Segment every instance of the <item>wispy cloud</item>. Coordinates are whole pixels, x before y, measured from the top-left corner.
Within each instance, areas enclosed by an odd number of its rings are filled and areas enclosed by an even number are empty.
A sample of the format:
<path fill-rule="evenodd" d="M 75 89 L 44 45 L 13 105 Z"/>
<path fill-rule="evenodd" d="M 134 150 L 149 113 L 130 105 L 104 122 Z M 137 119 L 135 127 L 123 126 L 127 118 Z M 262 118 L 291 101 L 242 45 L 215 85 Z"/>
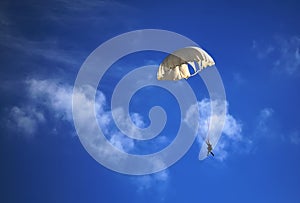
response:
<path fill-rule="evenodd" d="M 269 107 L 267 107 L 260 110 L 254 123 L 255 125 L 252 135 L 254 141 L 257 141 L 261 139 L 275 140 L 286 143 L 296 145 L 300 144 L 300 134 L 298 129 L 289 129 L 288 127 L 284 126 L 284 122 L 280 122 L 280 118 L 276 117 L 276 113 L 274 109 Z"/>
<path fill-rule="evenodd" d="M 83 60 L 82 56 L 82 52 L 77 51 L 76 47 L 73 44 L 73 49 L 67 49 L 62 46 L 59 41 L 54 39 L 34 40 L 25 38 L 20 36 L 16 36 L 8 34 L 2 34 L 0 37 L 0 44 L 6 48 L 11 49 L 18 51 L 16 54 L 21 54 L 24 56 L 26 56 L 32 60 L 32 57 L 39 58 L 49 61 L 53 63 L 57 63 L 66 66 L 74 67 L 76 65 L 80 65 Z M 18 55 L 15 56 L 18 57 Z"/>
<path fill-rule="evenodd" d="M 138 177 L 134 177 L 132 180 L 135 185 L 136 183 L 138 192 L 144 192 L 150 190 L 157 190 L 157 192 L 164 192 L 168 184 L 170 176 L 168 170 L 164 170 L 155 174 L 150 175 L 146 175 Z"/>
<path fill-rule="evenodd" d="M 269 44 L 264 43 L 260 43 L 256 41 L 253 41 L 252 49 L 256 52 L 258 58 L 262 60 L 266 60 L 272 67 L 272 71 L 276 73 L 284 73 L 290 76 L 295 75 L 299 76 L 300 72 L 300 36 L 292 36 L 288 38 L 284 38 L 279 36 L 275 36 Z"/>
<path fill-rule="evenodd" d="M 190 107 L 185 117 L 185 122 L 191 127 L 196 127 L 199 123 L 199 127 L 197 139 L 200 146 L 201 147 L 207 135 L 209 124 L 210 119 L 219 116 L 218 112 L 221 112 L 222 105 L 216 101 L 211 101 L 205 98 Z M 242 136 L 241 134 L 242 130 L 242 126 L 241 122 L 235 119 L 232 115 L 228 113 L 228 102 L 226 102 L 225 119 L 225 124 L 222 131 L 223 137 L 219 141 L 215 149 L 214 149 L 217 160 L 223 161 L 227 157 L 228 153 L 228 148 L 231 144 L 231 142 L 238 142 L 242 140 Z M 214 109 L 216 109 L 216 115 L 211 115 L 211 105 L 214 105 Z M 200 116 L 201 117 L 197 118 L 197 106 L 198 107 Z M 218 123 L 212 123 L 212 125 L 218 125 Z"/>
<path fill-rule="evenodd" d="M 56 120 L 56 123 L 67 122 L 72 125 L 73 122 L 71 108 L 72 110 L 72 90 L 71 86 L 62 84 L 54 80 L 45 80 L 29 79 L 25 81 L 24 80 L 23 85 L 26 89 L 27 97 L 22 105 L 13 107 L 8 111 L 10 112 L 7 121 L 9 129 L 17 132 L 21 135 L 33 137 L 38 134 L 40 129 L 39 126 L 43 124 L 47 123 L 46 128 L 49 128 L 50 121 Z M 57 131 L 57 127 L 52 125 L 53 131 Z M 10 127 L 14 125 L 14 128 Z"/>
<path fill-rule="evenodd" d="M 16 126 L 11 130 L 24 131 L 26 135 L 31 135 L 38 134 L 38 128 L 41 123 L 50 120 L 56 120 L 60 122 L 67 122 L 68 124 L 73 126 L 72 108 L 72 100 L 73 90 L 72 86 L 60 82 L 56 80 L 47 80 L 29 79 L 24 82 L 27 89 L 29 104 L 22 107 L 14 106 L 10 111 L 9 120 L 10 124 Z M 114 122 L 110 110 L 105 110 L 106 105 L 106 99 L 104 95 L 101 91 L 97 91 L 95 102 L 95 110 L 98 123 L 102 130 L 106 135 L 111 144 L 122 151 L 129 152 L 135 148 L 135 142 L 124 135 L 113 125 Z M 91 135 L 96 135 L 98 126 L 91 126 L 92 120 L 94 117 L 88 113 L 87 109 L 92 108 L 93 110 L 94 100 L 90 93 L 94 91 L 91 87 L 87 86 L 82 92 L 77 93 L 76 98 L 82 105 L 81 111 L 78 118 L 82 124 L 82 128 L 88 128 L 87 131 Z M 132 112 L 129 120 L 125 119 L 125 111 L 119 107 L 117 110 L 116 117 L 121 121 L 115 121 L 122 124 L 125 130 L 131 133 L 133 131 L 128 124 L 132 122 L 139 127 L 145 126 L 142 115 Z M 95 143 L 95 150 L 99 153 L 106 155 L 117 162 L 119 158 L 103 146 L 99 146 Z M 166 141 L 162 135 L 161 138 L 157 140 L 158 144 Z M 94 140 L 89 143 L 93 143 L 97 140 L 97 136 L 91 136 Z M 73 135 L 74 131 L 69 133 Z M 38 112 L 37 109 L 41 109 Z"/>
<path fill-rule="evenodd" d="M 14 130 L 19 134 L 23 135 L 29 138 L 33 137 L 36 132 L 38 129 L 39 125 L 40 125 L 45 122 L 45 119 L 43 113 L 39 111 L 34 107 L 33 106 L 23 107 L 19 107 L 15 106 L 10 109 L 10 111 L 8 117 L 7 124 L 9 129 Z"/>
<path fill-rule="evenodd" d="M 260 110 L 257 121 L 257 126 L 256 128 L 257 132 L 261 133 L 265 133 L 268 132 L 270 127 L 269 122 L 274 113 L 274 110 L 271 108 L 265 108 L 261 110 Z"/>
<path fill-rule="evenodd" d="M 45 11 L 45 20 L 50 20 L 55 22 L 59 24 L 69 24 L 72 22 L 81 23 L 85 23 L 97 25 L 101 24 L 103 25 L 107 25 L 109 24 L 107 20 L 109 18 L 112 20 L 125 22 L 125 20 L 121 17 L 127 13 L 137 12 L 133 7 L 132 7 L 119 1 L 110 1 L 102 0 L 104 1 L 90 0 L 92 1 L 77 0 L 73 1 L 69 0 L 57 0 L 52 4 L 57 5 L 51 7 Z M 109 21 L 112 26 L 113 21 Z M 39 5 L 39 7 L 43 7 L 43 5 Z"/>
<path fill-rule="evenodd" d="M 126 136 L 120 133 L 114 133 L 111 137 L 109 141 L 110 141 L 110 143 L 122 151 L 126 152 L 130 152 L 134 147 L 134 141 Z"/>
<path fill-rule="evenodd" d="M 77 70 L 91 51 L 85 49 L 92 35 L 98 46 L 102 39 L 111 34 L 114 30 L 118 30 L 134 20 L 130 18 L 130 14 L 134 12 L 134 8 L 118 1 L 101 1 L 93 0 L 89 1 L 77 0 L 55 0 L 50 2 L 35 2 L 31 4 L 25 3 L 22 5 L 27 9 L 34 12 L 26 13 L 26 17 L 23 15 L 14 15 L 20 10 L 13 2 L 7 1 L 4 6 L 0 6 L 0 24 L 2 29 L 0 31 L 0 47 L 6 50 L 6 53 L 18 59 L 22 58 L 22 62 L 27 62 L 27 67 L 36 66 L 41 66 L 41 59 L 46 61 L 42 66 L 52 67 L 58 69 Z M 80 36 L 70 34 L 75 37 L 69 37 L 69 32 L 78 32 L 78 29 L 84 29 L 85 25 L 87 30 L 85 35 Z M 32 27 L 36 27 L 36 29 L 43 28 L 43 31 L 37 33 L 31 34 Z M 81 43 L 86 40 L 87 43 Z M 94 44 L 92 48 L 96 48 Z"/>
<path fill-rule="evenodd" d="M 246 79 L 239 73 L 234 73 L 233 76 L 233 81 L 238 85 L 242 85 L 246 83 Z"/>
<path fill-rule="evenodd" d="M 140 137 L 144 136 L 134 127 L 136 126 L 141 128 L 145 126 L 145 124 L 142 117 L 137 113 L 132 113 L 129 118 L 126 114 L 125 116 L 125 110 L 122 108 L 116 108 L 112 110 L 115 116 L 115 122 L 117 122 L 120 128 L 123 129 L 124 133 L 128 135 L 133 135 L 136 137 Z M 132 123 L 136 124 L 134 125 L 130 124 Z"/>
<path fill-rule="evenodd" d="M 113 25 L 117 25 L 122 26 L 134 20 L 135 19 L 130 19 L 130 14 L 139 11 L 132 6 L 128 4 L 121 1 L 109 0 L 92 0 L 88 1 L 80 0 L 54 0 L 47 2 L 41 2 L 37 1 L 29 3 L 24 2 L 22 5 L 25 8 L 29 9 L 35 12 L 29 13 L 28 12 L 26 16 L 22 15 L 22 19 L 26 18 L 25 25 L 33 22 L 38 23 L 44 22 L 44 24 L 48 24 L 53 25 L 53 22 L 56 27 L 63 26 L 73 26 L 85 24 L 91 26 L 95 25 L 97 26 L 102 25 L 102 27 L 112 27 Z M 13 24 L 13 19 L 20 20 L 18 16 L 14 16 L 15 12 L 19 12 L 16 2 L 12 1 L 7 1 L 4 5 L 0 7 L 0 10 L 3 16 L 1 22 L 4 24 L 8 24 L 5 22 L 12 22 Z M 123 18 L 126 14 L 126 19 Z M 110 19 L 109 21 L 106 19 Z"/>
<path fill-rule="evenodd" d="M 260 59 L 265 59 L 269 57 L 275 50 L 275 47 L 273 45 L 269 45 L 265 47 L 261 48 L 258 47 L 260 46 L 258 46 L 256 41 L 254 41 L 254 45 L 255 44 L 252 48 L 256 50 L 257 52 L 257 57 Z"/>
<path fill-rule="evenodd" d="M 29 79 L 24 82 L 27 89 L 28 97 L 30 102 L 30 106 L 34 107 L 39 106 L 46 110 L 51 112 L 51 116 L 55 119 L 68 122 L 73 125 L 72 105 L 73 87 L 70 85 L 61 83 L 60 81 L 48 79 L 49 80 Z M 111 139 L 116 145 L 120 146 L 119 140 L 126 142 L 128 141 L 116 131 L 110 130 L 112 119 L 111 112 L 103 109 L 106 107 L 106 99 L 104 95 L 101 91 L 97 91 L 95 102 L 95 106 L 96 116 L 101 127 L 104 128 L 104 132 L 108 132 L 109 129 L 111 134 Z M 94 105 L 94 98 L 90 94 L 94 91 L 92 87 L 88 86 L 78 95 L 75 95 L 76 97 L 82 105 L 82 112 L 79 119 L 85 124 L 89 124 L 91 120 L 89 119 L 95 119 L 87 114 L 86 111 L 87 108 Z M 136 113 L 132 113 L 132 121 L 140 127 L 143 126 L 143 119 L 140 115 Z M 125 116 L 123 115 L 125 110 L 118 109 L 119 113 L 117 115 L 118 118 L 121 119 L 125 126 L 125 130 L 129 120 L 122 120 Z M 36 108 L 27 108 L 27 111 L 33 110 Z M 46 119 L 48 118 L 45 116 L 43 117 Z M 129 128 L 128 131 L 132 131 Z"/>
<path fill-rule="evenodd" d="M 32 104 L 37 104 L 41 105 L 51 111 L 55 117 L 62 120 L 66 120 L 69 122 L 73 122 L 72 117 L 72 91 L 73 91 L 71 86 L 59 83 L 58 81 L 52 80 L 44 80 L 30 79 L 25 81 L 25 83 L 27 86 L 28 95 Z"/>
<path fill-rule="evenodd" d="M 290 141 L 292 144 L 299 145 L 300 143 L 300 133 L 297 131 L 292 131 L 294 132 L 290 133 Z"/>
<path fill-rule="evenodd" d="M 282 70 L 289 75 L 299 74 L 300 68 L 300 51 L 299 53 L 300 45 L 300 37 L 292 36 L 294 37 L 288 38 L 290 39 L 277 38 L 279 46 L 279 56 L 275 62 L 274 61 L 275 71 L 282 72 Z"/>
<path fill-rule="evenodd" d="M 136 193 L 144 197 L 150 195 L 153 202 L 165 202 L 166 195 L 168 191 L 170 188 L 171 175 L 169 169 L 167 169 L 160 172 L 154 174 L 132 177 L 132 184 L 137 188 Z"/>

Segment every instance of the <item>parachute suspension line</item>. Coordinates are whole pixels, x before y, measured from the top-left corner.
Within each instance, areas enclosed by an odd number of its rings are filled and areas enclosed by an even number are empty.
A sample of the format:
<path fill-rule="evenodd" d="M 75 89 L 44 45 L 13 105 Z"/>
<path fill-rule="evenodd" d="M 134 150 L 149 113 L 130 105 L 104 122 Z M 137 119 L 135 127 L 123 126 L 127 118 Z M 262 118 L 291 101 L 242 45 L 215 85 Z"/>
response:
<path fill-rule="evenodd" d="M 190 77 L 194 76 L 200 72 L 202 70 L 197 70 L 196 72 L 191 75 L 190 76 Z"/>
<path fill-rule="evenodd" d="M 208 134 L 209 130 L 210 125 L 209 127 L 210 123 L 210 120 L 211 116 L 209 116 L 207 120 L 207 130 L 206 134 L 207 134 L 206 138 L 206 142 L 210 143 L 210 142 L 209 139 L 210 141 L 209 137 L 209 132 Z"/>

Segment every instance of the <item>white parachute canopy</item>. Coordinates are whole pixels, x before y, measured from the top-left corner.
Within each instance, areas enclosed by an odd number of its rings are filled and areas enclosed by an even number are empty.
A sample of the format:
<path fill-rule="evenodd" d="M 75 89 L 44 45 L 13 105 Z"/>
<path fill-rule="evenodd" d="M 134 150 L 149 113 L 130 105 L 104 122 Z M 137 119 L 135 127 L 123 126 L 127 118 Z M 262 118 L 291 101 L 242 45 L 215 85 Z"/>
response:
<path fill-rule="evenodd" d="M 187 47 L 177 50 L 171 54 L 166 57 L 160 65 L 157 74 L 157 79 L 160 80 L 176 80 L 187 79 L 192 76 L 196 75 L 198 73 L 203 69 L 209 66 L 211 66 L 215 65 L 215 63 L 211 56 L 206 52 L 202 49 L 198 47 L 194 47 L 190 46 L 192 47 Z M 191 74 L 188 68 L 188 64 L 190 64 L 194 70 L 194 73 Z"/>

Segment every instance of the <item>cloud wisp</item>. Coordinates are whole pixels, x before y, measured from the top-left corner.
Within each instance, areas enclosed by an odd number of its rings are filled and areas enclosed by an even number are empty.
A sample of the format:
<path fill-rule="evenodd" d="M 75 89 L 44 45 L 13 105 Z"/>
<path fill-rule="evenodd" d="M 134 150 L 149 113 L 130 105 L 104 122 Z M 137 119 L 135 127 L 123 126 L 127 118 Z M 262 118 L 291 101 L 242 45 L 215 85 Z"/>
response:
<path fill-rule="evenodd" d="M 278 38 L 279 50 L 279 54 L 278 59 L 274 62 L 275 70 L 275 71 L 282 72 L 282 70 L 289 75 L 293 75 L 295 74 L 299 75 L 300 67 L 300 51 L 299 53 L 300 45 L 300 38 L 296 36 L 292 36 L 294 37 L 287 39 Z"/>
<path fill-rule="evenodd" d="M 299 145 L 300 143 L 300 133 L 299 132 L 295 130 L 295 132 L 294 130 L 291 134 L 290 132 L 290 142 L 295 145 Z"/>
<path fill-rule="evenodd" d="M 274 113 L 274 110 L 271 108 L 265 108 L 263 109 L 259 112 L 257 124 L 256 131 L 260 133 L 266 133 L 270 130 L 269 127 L 269 122 Z"/>
<path fill-rule="evenodd" d="M 289 76 L 293 76 L 294 75 L 299 76 L 300 72 L 300 36 L 292 36 L 288 38 L 285 38 L 277 36 L 273 38 L 273 42 L 268 45 L 260 44 L 256 41 L 253 41 L 252 49 L 256 52 L 258 59 L 267 61 L 272 68 L 272 72 L 282 74 L 283 73 Z"/>
<path fill-rule="evenodd" d="M 7 124 L 9 129 L 16 130 L 18 134 L 21 134 L 28 138 L 31 138 L 37 132 L 39 125 L 45 123 L 45 118 L 42 112 L 38 111 L 35 107 L 30 106 L 26 107 L 19 107 L 15 106 L 10 109 L 10 111 L 8 117 Z"/>
<path fill-rule="evenodd" d="M 137 192 L 143 194 L 148 192 L 149 191 L 153 192 L 154 191 L 158 193 L 159 193 L 159 197 L 163 199 L 164 194 L 166 191 L 168 187 L 170 180 L 170 174 L 169 170 L 163 170 L 163 171 L 150 175 L 144 175 L 139 177 L 135 177 L 131 180 L 133 180 L 133 184 L 137 186 Z"/>

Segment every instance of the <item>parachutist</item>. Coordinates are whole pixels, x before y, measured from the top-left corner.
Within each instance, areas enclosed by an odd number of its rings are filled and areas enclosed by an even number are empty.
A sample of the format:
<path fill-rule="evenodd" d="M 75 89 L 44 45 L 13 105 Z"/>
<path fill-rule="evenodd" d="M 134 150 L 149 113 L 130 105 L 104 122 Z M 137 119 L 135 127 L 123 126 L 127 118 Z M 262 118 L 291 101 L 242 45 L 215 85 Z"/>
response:
<path fill-rule="evenodd" d="M 207 146 L 207 151 L 208 149 L 207 157 L 210 153 L 213 157 L 214 155 L 214 153 L 212 151 L 212 146 L 209 141 L 208 139 L 206 142 Z"/>

